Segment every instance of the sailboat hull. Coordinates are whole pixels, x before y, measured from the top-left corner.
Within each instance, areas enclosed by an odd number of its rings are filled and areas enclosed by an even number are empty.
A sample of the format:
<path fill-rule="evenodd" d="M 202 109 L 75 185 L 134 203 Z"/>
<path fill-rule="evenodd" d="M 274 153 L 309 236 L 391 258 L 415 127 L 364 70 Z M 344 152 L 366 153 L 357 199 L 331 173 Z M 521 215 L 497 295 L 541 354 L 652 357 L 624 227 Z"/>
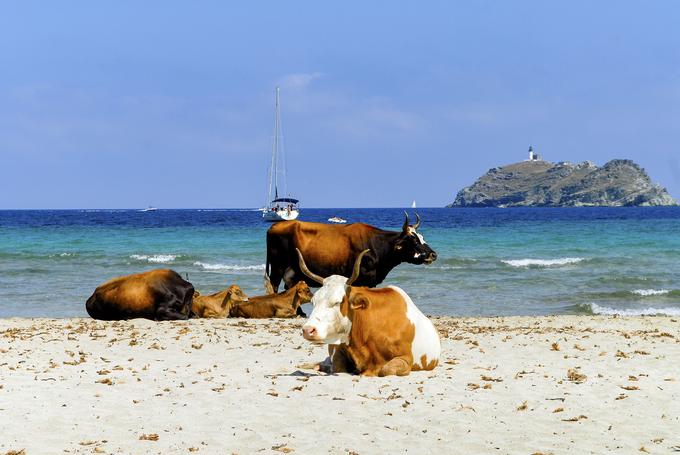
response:
<path fill-rule="evenodd" d="M 271 222 L 296 220 L 299 215 L 299 210 L 278 210 L 280 211 L 272 210 L 267 210 L 263 212 L 263 220 Z"/>

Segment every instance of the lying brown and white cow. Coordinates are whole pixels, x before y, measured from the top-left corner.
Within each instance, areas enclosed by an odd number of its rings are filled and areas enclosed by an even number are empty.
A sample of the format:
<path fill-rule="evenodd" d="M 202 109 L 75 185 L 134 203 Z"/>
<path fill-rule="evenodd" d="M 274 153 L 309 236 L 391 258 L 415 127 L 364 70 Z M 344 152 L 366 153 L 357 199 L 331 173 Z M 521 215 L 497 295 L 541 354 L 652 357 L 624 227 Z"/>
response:
<path fill-rule="evenodd" d="M 307 303 L 311 301 L 313 296 L 306 282 L 300 281 L 296 285 L 284 292 L 277 294 L 272 294 L 261 296 L 252 297 L 247 302 L 240 302 L 232 306 L 230 313 L 230 317 L 257 318 L 294 318 L 301 304 Z"/>
<path fill-rule="evenodd" d="M 224 318 L 228 317 L 231 310 L 234 305 L 248 300 L 248 298 L 239 286 L 235 284 L 226 289 L 210 295 L 203 295 L 198 291 L 194 292 L 192 307 L 192 311 L 196 317 L 203 318 Z"/>
<path fill-rule="evenodd" d="M 192 284 L 185 280 L 175 271 L 167 269 L 157 269 L 141 273 L 115 278 L 97 287 L 92 295 L 86 302 L 86 310 L 92 318 L 104 320 L 116 320 L 136 318 L 145 318 L 155 320 L 183 320 L 189 318 L 194 290 Z"/>
<path fill-rule="evenodd" d="M 356 259 L 352 276 L 348 279 L 338 275 L 322 278 L 309 270 L 300 251 L 298 250 L 300 269 L 309 277 L 322 285 L 312 298 L 313 310 L 308 320 L 303 326 L 303 337 L 313 343 L 334 345 L 331 349 L 332 372 L 350 372 L 368 376 L 407 375 L 412 371 L 433 369 L 438 363 L 441 351 L 439 334 L 430 320 L 418 309 L 406 293 L 398 287 L 372 288 L 350 286 L 359 277 L 361 260 L 368 250 L 364 250 Z"/>

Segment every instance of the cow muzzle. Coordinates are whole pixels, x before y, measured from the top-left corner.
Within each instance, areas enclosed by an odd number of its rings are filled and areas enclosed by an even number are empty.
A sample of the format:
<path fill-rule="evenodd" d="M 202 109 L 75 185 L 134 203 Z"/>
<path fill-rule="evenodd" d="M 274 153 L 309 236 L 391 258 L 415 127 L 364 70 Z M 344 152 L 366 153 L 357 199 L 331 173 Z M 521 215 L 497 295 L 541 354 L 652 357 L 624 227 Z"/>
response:
<path fill-rule="evenodd" d="M 314 343 L 321 343 L 323 342 L 319 339 L 319 335 L 317 330 L 316 327 L 312 326 L 305 325 L 302 329 L 303 338 Z"/>
<path fill-rule="evenodd" d="M 434 262 L 437 258 L 437 253 L 435 252 L 431 252 L 433 253 L 428 254 L 424 261 L 426 264 L 430 264 Z"/>

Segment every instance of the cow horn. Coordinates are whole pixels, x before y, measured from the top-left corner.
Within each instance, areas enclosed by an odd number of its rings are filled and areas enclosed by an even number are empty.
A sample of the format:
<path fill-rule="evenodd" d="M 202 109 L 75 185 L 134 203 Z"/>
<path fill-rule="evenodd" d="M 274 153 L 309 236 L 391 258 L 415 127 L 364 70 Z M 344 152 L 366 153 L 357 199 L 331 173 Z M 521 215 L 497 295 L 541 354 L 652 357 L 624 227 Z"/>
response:
<path fill-rule="evenodd" d="M 421 223 L 421 220 L 417 212 L 415 213 L 416 219 L 417 221 L 415 225 L 413 225 L 413 229 L 416 230 L 418 229 Z"/>
<path fill-rule="evenodd" d="M 299 258 L 299 266 L 301 270 L 306 276 L 320 284 L 323 284 L 324 278 L 320 277 L 320 276 L 315 274 L 308 269 L 306 265 L 302 254 L 300 250 L 296 248 Z"/>
<path fill-rule="evenodd" d="M 402 229 L 404 231 L 406 231 L 409 226 L 409 219 L 408 214 L 405 210 L 404 212 L 405 216 L 405 220 Z"/>
<path fill-rule="evenodd" d="M 370 249 L 365 249 L 360 253 L 355 261 L 354 267 L 352 275 L 347 281 L 347 286 L 351 286 L 354 281 L 359 277 L 361 264 L 362 259 L 364 255 L 370 251 Z"/>

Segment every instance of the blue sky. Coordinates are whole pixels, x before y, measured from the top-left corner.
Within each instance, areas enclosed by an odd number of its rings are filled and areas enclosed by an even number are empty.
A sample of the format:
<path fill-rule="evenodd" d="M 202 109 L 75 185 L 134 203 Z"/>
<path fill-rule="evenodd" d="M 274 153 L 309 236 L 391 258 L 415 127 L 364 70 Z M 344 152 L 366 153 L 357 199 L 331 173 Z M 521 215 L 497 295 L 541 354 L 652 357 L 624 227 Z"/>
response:
<path fill-rule="evenodd" d="M 254 207 L 264 205 L 273 116 L 273 88 L 279 83 L 290 189 L 308 207 L 365 207 L 406 206 L 415 198 L 420 206 L 442 206 L 452 201 L 457 191 L 494 166 L 523 160 L 530 144 L 549 161 L 595 161 L 598 165 L 616 157 L 636 160 L 677 199 L 680 192 L 680 2 L 583 1 L 367 2 L 230 2 L 22 1 L 0 5 L 0 208 L 132 208 L 153 205 L 160 207 Z"/>

